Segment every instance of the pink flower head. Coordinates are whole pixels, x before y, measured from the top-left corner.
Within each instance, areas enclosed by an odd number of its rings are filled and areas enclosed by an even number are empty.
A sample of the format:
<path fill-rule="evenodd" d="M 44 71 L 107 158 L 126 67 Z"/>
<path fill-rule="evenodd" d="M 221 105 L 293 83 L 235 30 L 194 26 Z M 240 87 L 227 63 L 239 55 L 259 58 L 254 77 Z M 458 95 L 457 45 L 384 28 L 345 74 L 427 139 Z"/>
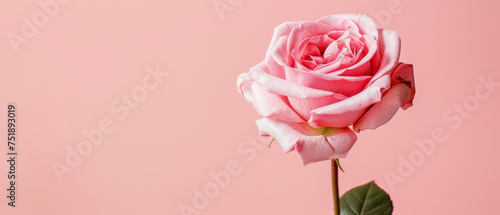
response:
<path fill-rule="evenodd" d="M 274 137 L 287 153 L 296 149 L 305 165 L 315 162 L 345 157 L 357 139 L 356 131 L 376 128 L 388 122 L 400 107 L 406 109 L 412 105 L 415 89 L 412 65 L 398 62 L 400 53 L 400 38 L 396 32 L 385 29 L 377 29 L 373 21 L 368 16 L 353 14 L 325 16 L 314 22 L 285 22 L 276 28 L 264 61 L 251 68 L 249 72 L 239 75 L 237 83 L 239 91 L 263 118 L 256 121 L 261 134 Z"/>

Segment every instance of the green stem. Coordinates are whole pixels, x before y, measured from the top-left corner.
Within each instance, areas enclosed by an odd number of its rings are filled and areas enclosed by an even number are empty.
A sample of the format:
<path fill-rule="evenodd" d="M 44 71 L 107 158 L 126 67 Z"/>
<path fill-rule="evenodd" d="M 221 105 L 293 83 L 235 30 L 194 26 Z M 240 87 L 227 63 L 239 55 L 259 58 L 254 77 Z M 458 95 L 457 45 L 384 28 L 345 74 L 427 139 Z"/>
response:
<path fill-rule="evenodd" d="M 340 215 L 340 205 L 339 194 L 338 175 L 338 167 L 336 159 L 332 160 L 331 161 L 331 167 L 332 187 L 333 200 L 334 208 L 334 215 Z"/>

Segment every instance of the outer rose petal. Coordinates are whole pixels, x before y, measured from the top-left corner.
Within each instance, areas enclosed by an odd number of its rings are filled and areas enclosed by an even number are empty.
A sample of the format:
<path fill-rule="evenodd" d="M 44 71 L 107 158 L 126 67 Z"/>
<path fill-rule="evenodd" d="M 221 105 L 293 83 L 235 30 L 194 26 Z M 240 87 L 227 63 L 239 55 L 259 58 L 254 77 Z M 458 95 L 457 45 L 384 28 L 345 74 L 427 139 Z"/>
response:
<path fill-rule="evenodd" d="M 316 89 L 328 91 L 335 93 L 344 95 L 348 97 L 353 96 L 358 93 L 362 91 L 370 80 L 372 76 L 334 76 L 326 74 L 307 72 L 303 71 L 293 68 L 286 68 L 285 71 L 287 80 L 296 83 L 300 85 L 305 86 Z"/>
<path fill-rule="evenodd" d="M 412 102 L 415 95 L 415 87 L 413 73 L 413 65 L 407 64 L 399 63 L 394 71 L 392 75 L 392 86 L 382 98 L 380 102 L 372 106 L 361 118 L 354 126 L 354 130 L 357 132 L 367 129 L 374 129 L 386 123 L 390 120 L 400 107 L 406 109 L 412 106 Z"/>
<path fill-rule="evenodd" d="M 253 97 L 251 89 L 251 85 L 253 82 L 249 73 L 243 73 L 239 75 L 237 79 L 237 87 L 238 91 L 249 103 L 253 103 Z"/>
<path fill-rule="evenodd" d="M 285 121 L 296 122 L 304 122 L 304 120 L 291 109 L 286 98 L 286 97 L 270 93 L 257 83 L 253 82 L 251 86 L 252 93 L 254 96 L 253 102 L 254 101 L 253 105 L 259 114 L 260 115 L 265 117 L 269 117 Z"/>
<path fill-rule="evenodd" d="M 273 76 L 272 75 L 254 67 L 249 71 L 250 75 L 253 80 L 261 85 L 268 91 L 275 94 L 297 98 L 315 98 L 333 95 L 334 93 L 327 91 L 315 89 L 300 85 L 277 77 Z"/>
<path fill-rule="evenodd" d="M 398 83 L 390 88 L 387 92 L 382 98 L 381 101 L 373 105 L 361 118 L 353 127 L 356 132 L 358 132 L 367 129 L 374 129 L 388 122 L 396 113 L 400 106 L 404 106 L 410 98 L 411 94 L 411 90 L 406 84 L 402 83 Z"/>
<path fill-rule="evenodd" d="M 382 96 L 382 92 L 389 88 L 391 76 L 387 75 L 374 82 L 371 86 L 354 96 L 348 98 L 340 102 L 315 109 L 311 111 L 311 116 L 308 122 L 312 127 L 321 127 L 325 126 L 332 127 L 346 127 L 354 124 L 365 112 L 368 107 L 377 102 L 379 102 Z"/>
<path fill-rule="evenodd" d="M 349 128 L 325 128 L 315 129 L 309 126 L 305 123 L 288 123 L 267 118 L 257 120 L 257 125 L 261 133 L 265 135 L 269 135 L 276 139 L 285 151 L 289 152 L 295 149 L 299 154 L 304 165 L 307 165 L 315 162 L 340 158 L 345 157 L 357 139 L 356 134 Z"/>
<path fill-rule="evenodd" d="M 393 85 L 399 83 L 403 83 L 407 85 L 411 88 L 411 95 L 407 102 L 404 106 L 401 106 L 403 110 L 405 110 L 410 107 L 412 106 L 413 99 L 415 95 L 416 91 L 415 87 L 413 71 L 413 65 L 409 64 L 400 63 L 392 75 L 392 80 L 391 82 Z"/>
<path fill-rule="evenodd" d="M 370 84 L 374 82 L 380 78 L 392 72 L 397 65 L 398 60 L 399 61 L 401 42 L 400 38 L 397 32 L 384 29 L 379 29 L 379 40 L 378 44 L 379 46 L 378 55 L 372 62 L 373 65 L 372 68 L 375 72 Z"/>
<path fill-rule="evenodd" d="M 287 53 L 287 49 L 286 51 L 288 38 L 287 36 L 281 36 L 277 41 L 275 45 L 269 49 L 269 53 L 274 60 L 278 65 L 279 66 L 280 74 L 283 72 L 285 67 L 289 66 L 293 66 L 293 59 L 289 53 Z"/>
<path fill-rule="evenodd" d="M 341 94 L 333 94 L 333 95 L 322 97 L 316 98 L 302 99 L 298 98 L 288 97 L 288 100 L 290 105 L 296 112 L 298 114 L 304 119 L 307 121 L 311 116 L 311 111 L 319 107 L 321 107 L 335 103 L 341 102 L 341 101 L 346 99 L 347 97 Z M 337 126 L 340 127 L 347 127 L 345 126 Z M 337 127 L 335 126 L 329 126 L 332 127 Z"/>
<path fill-rule="evenodd" d="M 253 81 L 250 77 L 249 73 L 243 73 L 238 77 L 237 82 L 237 86 L 239 91 L 241 95 L 243 95 L 248 102 L 253 105 L 259 115 L 266 117 L 274 118 L 286 121 L 297 122 L 304 122 L 304 120 L 299 116 L 291 109 L 287 100 L 285 97 L 270 93 L 257 83 Z"/>
<path fill-rule="evenodd" d="M 283 66 L 278 64 L 274 59 L 272 56 L 272 51 L 270 50 L 274 49 L 275 45 L 279 39 L 283 36 L 285 36 L 289 35 L 292 29 L 296 26 L 300 24 L 302 22 L 286 22 L 281 24 L 275 28 L 271 43 L 270 44 L 266 53 L 265 60 L 266 65 L 270 68 L 271 72 L 270 74 L 271 74 L 277 77 L 284 79 L 284 70 Z"/>
<path fill-rule="evenodd" d="M 268 48 L 268 52 L 274 45 L 280 37 L 289 35 L 293 28 L 301 24 L 303 22 L 284 22 L 275 28 L 273 35 L 272 40 L 269 47 Z"/>

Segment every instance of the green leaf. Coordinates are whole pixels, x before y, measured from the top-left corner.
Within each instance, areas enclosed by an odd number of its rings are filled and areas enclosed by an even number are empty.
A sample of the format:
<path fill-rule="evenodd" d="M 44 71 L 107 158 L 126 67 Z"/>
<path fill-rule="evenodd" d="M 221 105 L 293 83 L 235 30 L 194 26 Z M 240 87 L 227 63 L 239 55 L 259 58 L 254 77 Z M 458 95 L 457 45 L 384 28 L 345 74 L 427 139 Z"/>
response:
<path fill-rule="evenodd" d="M 341 197 L 340 202 L 341 215 L 391 215 L 393 210 L 393 205 L 389 195 L 372 181 L 364 185 L 356 187 L 348 191 Z"/>

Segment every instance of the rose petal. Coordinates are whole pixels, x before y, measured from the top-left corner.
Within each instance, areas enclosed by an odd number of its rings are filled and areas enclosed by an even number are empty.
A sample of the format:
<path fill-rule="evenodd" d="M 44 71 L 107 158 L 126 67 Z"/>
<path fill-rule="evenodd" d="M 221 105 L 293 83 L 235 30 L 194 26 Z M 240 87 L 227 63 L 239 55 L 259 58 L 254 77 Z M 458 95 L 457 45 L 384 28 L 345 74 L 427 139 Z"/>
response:
<path fill-rule="evenodd" d="M 237 79 L 237 85 L 238 91 L 249 103 L 253 103 L 253 99 L 254 97 L 252 93 L 251 86 L 253 82 L 253 80 L 250 75 L 249 73 L 243 73 L 239 75 Z"/>
<path fill-rule="evenodd" d="M 379 43 L 378 56 L 374 58 L 379 62 L 372 61 L 372 67 L 373 71 L 377 71 L 372 79 L 371 83 L 388 74 L 393 71 L 395 67 L 399 60 L 400 52 L 400 43 L 401 43 L 399 35 L 395 31 L 391 31 L 386 29 L 379 29 L 379 38 L 378 45 Z"/>
<path fill-rule="evenodd" d="M 327 36 L 328 36 L 334 40 L 342 40 L 348 37 L 349 36 L 358 37 L 358 38 L 362 35 L 359 35 L 359 37 L 355 35 L 350 34 L 350 33 L 351 32 L 342 30 L 343 31 L 332 31 L 327 34 Z"/>
<path fill-rule="evenodd" d="M 285 22 L 276 27 L 270 44 L 266 53 L 265 60 L 266 65 L 268 66 L 270 70 L 270 74 L 280 78 L 284 78 L 284 70 L 283 66 L 278 64 L 272 56 L 272 51 L 270 50 L 274 49 L 277 42 L 281 37 L 289 35 L 292 29 L 296 26 L 300 24 L 302 22 Z"/>
<path fill-rule="evenodd" d="M 249 73 L 241 73 L 237 80 L 237 85 L 239 93 L 244 96 L 247 101 L 254 106 L 259 115 L 266 117 L 270 117 L 286 121 L 297 122 L 305 122 L 295 111 L 291 109 L 290 105 L 286 97 L 270 93 L 257 83 L 253 81 Z"/>
<path fill-rule="evenodd" d="M 306 122 L 299 115 L 290 108 L 288 101 L 286 97 L 270 93 L 263 87 L 257 83 L 253 81 L 251 88 L 253 99 L 253 106 L 261 116 L 266 117 L 277 119 L 284 121 L 297 122 Z"/>
<path fill-rule="evenodd" d="M 380 78 L 367 88 L 361 92 L 340 102 L 325 106 L 311 111 L 311 116 L 308 122 L 312 127 L 321 127 L 325 126 L 332 127 L 346 127 L 354 124 L 361 117 L 368 107 L 375 103 L 380 101 L 383 92 L 390 87 L 390 75 L 385 76 Z"/>
<path fill-rule="evenodd" d="M 307 120 L 310 119 L 311 115 L 311 111 L 319 107 L 321 107 L 335 103 L 339 102 L 347 98 L 347 97 L 341 94 L 333 94 L 333 95 L 322 97 L 314 98 L 310 98 L 306 99 L 289 97 L 288 100 L 291 106 L 302 118 Z"/>
<path fill-rule="evenodd" d="M 411 88 L 411 95 L 410 97 L 404 106 L 401 106 L 404 111 L 408 108 L 412 106 L 412 104 L 416 91 L 414 80 L 413 69 L 413 65 L 409 64 L 399 63 L 392 75 L 392 82 L 391 80 L 392 85 L 399 83 L 403 83 L 407 85 L 407 86 Z"/>
<path fill-rule="evenodd" d="M 326 74 L 306 72 L 298 69 L 290 68 L 285 69 L 286 78 L 287 80 L 306 87 L 322 90 L 344 95 L 350 97 L 362 91 L 366 86 L 370 80 L 372 76 L 334 76 Z"/>
<path fill-rule="evenodd" d="M 324 56 L 329 62 L 333 61 L 336 56 L 340 53 L 341 49 L 339 47 L 338 41 L 333 41 L 335 42 L 330 43 L 328 47 L 326 48 L 324 52 Z"/>
<path fill-rule="evenodd" d="M 299 48 L 300 43 L 306 39 L 319 35 L 325 35 L 332 31 L 333 31 L 337 30 L 331 26 L 324 24 L 316 22 L 302 22 L 301 24 L 293 28 L 289 35 L 288 39 L 289 38 L 287 46 L 288 53 L 290 53 L 295 49 Z"/>
<path fill-rule="evenodd" d="M 313 163 L 325 160 L 331 160 L 341 158 L 345 158 L 357 139 L 357 135 L 349 128 L 328 128 L 332 130 L 331 136 L 322 137 L 317 135 L 314 139 L 312 138 L 308 138 L 301 141 L 297 142 L 296 149 L 300 156 L 304 166 Z M 325 138 L 328 144 L 324 143 L 324 138 Z M 333 151 L 329 150 L 333 149 Z"/>
<path fill-rule="evenodd" d="M 311 56 L 311 57 L 315 64 L 320 65 L 326 63 L 326 60 L 321 56 Z"/>
<path fill-rule="evenodd" d="M 283 36 L 285 36 L 289 35 L 293 28 L 301 24 L 303 22 L 284 22 L 275 28 L 271 42 L 268 48 L 268 52 L 269 54 L 269 50 L 276 44 L 277 40 Z"/>
<path fill-rule="evenodd" d="M 347 31 L 351 34 L 355 36 L 360 37 L 361 35 L 357 24 L 355 20 L 357 16 L 354 14 L 343 14 L 345 15 L 337 16 L 339 15 L 334 15 L 323 17 L 316 21 L 319 23 L 322 23 L 333 27 L 335 30 L 340 31 Z"/>
<path fill-rule="evenodd" d="M 320 56 L 322 55 L 320 50 L 321 50 L 325 51 L 329 44 L 330 44 L 336 40 L 333 40 L 333 39 L 326 35 L 318 35 L 306 40 L 302 41 L 298 48 L 299 53 L 301 58 L 302 57 L 307 56 L 307 55 Z M 312 49 L 309 47 L 315 47 L 314 51 L 313 52 L 309 51 Z M 296 50 L 298 49 L 293 49 Z"/>
<path fill-rule="evenodd" d="M 340 26 L 345 30 L 349 30 L 354 35 L 358 34 L 374 36 L 374 39 L 377 39 L 377 29 L 375 24 L 372 19 L 364 15 L 354 14 L 339 14 L 335 15 L 326 16 L 321 18 L 316 22 L 318 22 L 333 26 Z M 348 19 L 352 22 L 346 22 L 345 19 Z"/>
<path fill-rule="evenodd" d="M 283 68 L 289 66 L 293 66 L 293 59 L 290 54 L 287 53 L 287 45 L 288 37 L 286 36 L 281 36 L 277 41 L 275 45 L 270 49 L 270 53 L 275 62 L 283 67 Z"/>
<path fill-rule="evenodd" d="M 281 79 L 265 72 L 259 69 L 254 67 L 250 71 L 251 78 L 258 83 L 264 87 L 269 92 L 285 96 L 297 98 L 315 98 L 327 96 L 334 94 L 327 91 L 314 89 L 299 85 L 289 81 Z"/>
<path fill-rule="evenodd" d="M 357 132 L 367 129 L 374 129 L 388 122 L 392 118 L 399 108 L 405 105 L 409 99 L 412 93 L 410 88 L 406 84 L 402 83 L 398 83 L 390 88 L 382 98 L 381 101 L 373 105 L 360 119 L 354 126 L 354 130 Z"/>
<path fill-rule="evenodd" d="M 318 66 L 314 61 L 310 60 L 303 60 L 301 61 L 299 62 L 301 63 L 297 63 L 296 61 L 297 69 L 308 71 L 308 70 L 312 70 Z M 287 67 L 286 66 L 285 71 L 289 68 Z"/>
<path fill-rule="evenodd" d="M 330 160 L 345 157 L 357 139 L 356 134 L 349 128 L 324 128 L 316 129 L 309 126 L 305 123 L 288 123 L 267 118 L 257 120 L 257 125 L 262 135 L 269 135 L 276 139 L 286 153 L 296 149 L 299 154 L 304 165 L 305 165 L 324 160 Z"/>
<path fill-rule="evenodd" d="M 331 63 L 323 65 L 315 69 L 315 72 L 327 74 L 332 73 L 332 75 L 358 76 L 363 75 L 372 75 L 370 60 L 377 52 L 378 45 L 376 40 L 371 37 L 364 35 L 358 40 L 354 40 L 363 44 L 363 49 L 359 51 L 356 57 L 356 61 L 347 65 L 333 66 L 330 65 Z"/>

